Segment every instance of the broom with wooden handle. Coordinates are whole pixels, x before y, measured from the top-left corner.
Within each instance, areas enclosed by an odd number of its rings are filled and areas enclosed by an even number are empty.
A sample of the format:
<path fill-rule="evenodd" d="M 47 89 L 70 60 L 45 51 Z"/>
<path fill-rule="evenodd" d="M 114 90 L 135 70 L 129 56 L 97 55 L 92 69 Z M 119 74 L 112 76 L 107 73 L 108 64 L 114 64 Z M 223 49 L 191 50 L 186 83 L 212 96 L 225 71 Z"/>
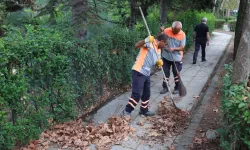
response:
<path fill-rule="evenodd" d="M 179 85 L 178 89 L 179 93 L 179 96 L 182 97 L 186 96 L 187 93 L 186 88 L 183 83 L 181 79 L 180 72 L 179 72 L 175 62 L 173 58 L 172 52 L 170 52 L 170 54 L 174 63 L 175 68 L 177 72 L 179 79 Z"/>
<path fill-rule="evenodd" d="M 179 109 L 174 102 L 174 100 L 173 96 L 171 92 L 170 85 L 166 78 L 164 71 L 162 67 L 160 67 L 161 70 L 163 74 L 164 80 L 164 81 L 166 84 L 169 91 L 169 95 L 173 105 L 176 109 Z M 140 12 L 144 21 L 144 23 L 145 25 L 149 36 L 151 36 L 151 34 L 149 30 L 148 26 L 143 13 L 141 7 L 139 7 Z M 155 53 L 156 53 L 156 49 L 153 43 L 152 44 L 155 51 Z M 158 59 L 160 59 L 162 58 L 159 58 L 158 54 L 155 55 L 157 55 Z"/>

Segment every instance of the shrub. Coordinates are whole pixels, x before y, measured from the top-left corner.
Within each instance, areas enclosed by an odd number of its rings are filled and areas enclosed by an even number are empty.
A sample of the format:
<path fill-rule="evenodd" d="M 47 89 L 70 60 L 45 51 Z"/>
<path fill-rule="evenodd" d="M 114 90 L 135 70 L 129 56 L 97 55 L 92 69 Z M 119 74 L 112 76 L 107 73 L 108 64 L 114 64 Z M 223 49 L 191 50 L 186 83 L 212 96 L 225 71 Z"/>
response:
<path fill-rule="evenodd" d="M 167 19 L 169 20 L 167 20 L 170 25 L 174 20 L 175 16 L 174 12 L 169 12 L 168 14 L 168 18 Z"/>
<path fill-rule="evenodd" d="M 146 16 L 146 20 L 150 31 L 152 35 L 157 35 L 160 30 L 160 10 L 158 5 L 154 5 L 150 7 L 149 8 L 147 13 L 149 14 Z M 145 34 L 146 37 L 148 35 L 148 33 L 145 26 L 144 21 L 143 22 L 142 17 L 140 17 L 140 20 L 136 22 L 135 28 L 136 30 L 141 32 Z"/>
<path fill-rule="evenodd" d="M 235 21 L 236 19 L 237 18 L 233 16 L 229 16 L 224 18 L 226 22 L 231 21 Z"/>
<path fill-rule="evenodd" d="M 215 22 L 215 28 L 218 29 L 222 29 L 224 24 L 225 24 L 226 21 L 223 19 L 216 19 Z"/>
<path fill-rule="evenodd" d="M 21 29 L 13 27 L 9 27 L 7 35 L 0 39 L 0 46 L 1 50 L 0 55 L 0 82 L 1 86 L 0 91 L 0 149 L 10 149 L 16 144 L 26 144 L 30 139 L 37 138 L 43 129 L 47 127 L 49 118 L 58 121 L 65 121 L 73 118 L 83 111 L 99 102 L 99 98 L 104 95 L 104 93 L 117 91 L 122 87 L 126 85 L 130 85 L 131 79 L 131 68 L 138 52 L 134 47 L 135 42 L 142 36 L 137 32 L 129 32 L 124 29 L 114 27 L 108 30 L 108 34 L 104 36 L 96 37 L 83 43 L 64 36 L 65 34 L 54 28 L 39 25 L 35 26 L 27 25 Z M 115 49 L 116 53 L 112 52 Z"/>
<path fill-rule="evenodd" d="M 159 33 L 161 24 L 160 23 L 160 9 L 158 5 L 154 5 L 150 7 L 149 8 L 147 13 L 149 14 L 146 16 L 146 20 L 147 22 L 152 35 L 157 35 Z M 135 26 L 135 29 L 138 31 L 143 32 L 141 33 L 147 36 L 147 31 L 144 23 L 142 19 L 141 18 L 139 22 L 138 20 Z M 162 25 L 166 27 L 167 27 L 171 26 L 174 18 L 174 14 L 175 13 L 171 12 L 169 14 L 168 12 L 168 17 L 167 24 Z"/>
<path fill-rule="evenodd" d="M 186 34 L 187 38 L 187 42 L 186 49 L 187 49 L 191 46 L 193 41 L 193 36 L 192 38 L 194 28 L 197 24 L 201 23 L 201 19 L 204 17 L 207 17 L 208 21 L 207 24 L 209 27 L 210 32 L 211 34 L 214 29 L 215 23 L 215 17 L 212 13 L 200 12 L 196 11 L 192 11 L 188 10 L 188 11 L 181 13 L 178 15 L 177 20 L 181 21 L 183 25 L 183 30 Z"/>
<path fill-rule="evenodd" d="M 7 36 L 0 39 L 1 43 L 1 50 L 0 71 L 1 75 L 0 82 L 1 86 L 0 93 L 0 98 L 1 106 L 3 109 L 3 114 L 11 114 L 11 118 L 7 119 L 3 115 L 2 119 L 4 126 L 1 125 L 1 133 L 9 132 L 11 134 L 3 135 L 1 139 L 6 142 L 2 143 L 0 149 L 6 149 L 16 144 L 26 144 L 31 138 L 37 138 L 39 134 L 48 124 L 47 119 L 52 118 L 57 120 L 66 119 L 74 116 L 75 104 L 73 100 L 74 96 L 72 92 L 73 90 L 67 82 L 69 79 L 70 62 L 66 54 L 67 45 L 69 42 L 64 41 L 62 34 L 52 29 L 41 27 L 36 27 L 27 25 L 24 30 L 26 31 L 15 28 L 9 28 Z"/>
<path fill-rule="evenodd" d="M 232 85 L 231 81 L 232 69 L 232 65 L 228 65 L 224 67 L 226 67 L 227 73 L 223 79 L 223 94 L 224 92 L 221 102 L 221 106 L 223 113 L 224 118 L 223 119 L 223 126 L 219 131 L 221 135 L 221 146 L 225 148 L 226 149 L 240 149 L 238 150 L 250 149 L 250 108 L 249 110 L 250 102 L 250 93 L 249 88 L 247 88 L 243 85 L 242 84 L 238 85 Z"/>

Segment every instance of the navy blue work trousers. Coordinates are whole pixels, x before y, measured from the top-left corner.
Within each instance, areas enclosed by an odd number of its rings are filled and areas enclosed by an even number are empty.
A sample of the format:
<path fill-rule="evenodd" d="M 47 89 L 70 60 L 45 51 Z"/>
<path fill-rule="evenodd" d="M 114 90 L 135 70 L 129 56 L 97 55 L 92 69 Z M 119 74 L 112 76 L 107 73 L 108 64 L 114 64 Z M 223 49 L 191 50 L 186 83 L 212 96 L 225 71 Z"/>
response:
<path fill-rule="evenodd" d="M 172 61 L 170 61 L 164 58 L 162 58 L 163 62 L 163 68 L 165 75 L 167 79 L 168 82 L 170 75 L 170 70 L 172 65 L 173 76 L 174 74 L 175 85 L 175 89 L 178 89 L 179 87 L 179 76 L 176 69 L 177 68 L 179 72 L 182 70 L 182 62 L 175 62 L 175 64 L 174 66 L 174 62 Z M 166 82 L 163 81 L 163 85 L 162 83 L 163 88 L 167 88 Z M 175 66 L 176 65 L 176 68 Z"/>
<path fill-rule="evenodd" d="M 134 109 L 140 100 L 140 99 L 142 100 L 141 103 L 140 110 L 142 113 L 146 113 L 148 110 L 148 106 L 150 95 L 150 76 L 146 76 L 141 73 L 134 70 L 132 70 L 132 93 L 130 98 L 129 99 L 128 104 L 127 104 L 125 109 L 126 111 L 131 113 Z"/>

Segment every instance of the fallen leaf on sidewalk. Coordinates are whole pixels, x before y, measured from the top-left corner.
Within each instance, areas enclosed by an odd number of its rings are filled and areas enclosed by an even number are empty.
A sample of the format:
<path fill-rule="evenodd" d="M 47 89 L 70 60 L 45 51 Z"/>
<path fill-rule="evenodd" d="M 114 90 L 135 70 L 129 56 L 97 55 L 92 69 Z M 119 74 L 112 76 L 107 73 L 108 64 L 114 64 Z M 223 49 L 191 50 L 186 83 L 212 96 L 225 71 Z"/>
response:
<path fill-rule="evenodd" d="M 213 110 L 214 112 L 218 112 L 218 109 L 214 108 Z"/>
<path fill-rule="evenodd" d="M 137 125 L 142 126 L 144 126 L 144 122 L 141 120 L 137 122 Z"/>
<path fill-rule="evenodd" d="M 125 136 L 124 141 L 128 141 L 128 137 L 126 137 Z"/>
<path fill-rule="evenodd" d="M 64 139 L 64 137 L 60 136 L 62 137 L 58 137 L 57 140 L 57 141 L 62 142 Z"/>
<path fill-rule="evenodd" d="M 167 101 L 164 99 L 165 100 L 161 101 L 158 103 L 157 116 L 153 117 L 149 117 L 145 120 L 148 121 L 153 125 L 149 127 L 149 132 L 148 139 L 145 138 L 147 137 L 141 137 L 146 140 L 151 140 L 158 141 L 163 138 L 166 137 L 170 137 L 183 133 L 184 128 L 187 124 L 186 123 L 188 118 L 189 112 L 187 111 L 182 110 L 174 108 L 172 105 L 171 101 Z"/>
<path fill-rule="evenodd" d="M 149 133 L 149 136 L 152 137 L 156 137 L 160 135 L 162 135 L 156 132 L 157 131 L 153 131 Z"/>
<path fill-rule="evenodd" d="M 32 142 L 29 147 L 29 149 L 36 149 L 36 147 Z"/>
<path fill-rule="evenodd" d="M 66 149 L 68 148 L 68 145 L 65 145 L 61 148 Z"/>
<path fill-rule="evenodd" d="M 110 149 L 111 145 L 119 142 L 126 138 L 127 136 L 137 130 L 130 125 L 131 117 L 125 117 L 113 116 L 108 119 L 107 123 L 100 123 L 99 125 L 95 125 L 92 123 L 86 124 L 81 120 L 75 120 L 61 124 L 58 124 L 51 128 L 43 132 L 40 137 L 40 140 L 29 142 L 31 143 L 22 149 L 34 150 L 38 147 L 42 149 L 47 149 L 49 144 L 60 144 L 63 149 L 67 148 L 78 149 L 92 144 L 96 144 L 99 149 L 103 150 Z"/>
<path fill-rule="evenodd" d="M 60 124 L 55 125 L 42 133 L 40 139 L 37 143 L 31 143 L 25 147 L 32 150 L 38 147 L 42 149 L 48 148 L 50 144 L 58 144 L 62 146 L 59 148 L 67 148 L 78 149 L 92 144 L 96 144 L 96 148 L 101 150 L 110 149 L 112 144 L 116 144 L 124 140 L 126 141 L 131 134 L 132 133 L 136 133 L 136 129 L 130 125 L 131 117 L 127 117 L 111 116 L 106 123 L 101 123 L 98 125 L 91 123 L 87 124 L 80 119 L 78 120 L 74 120 Z M 162 140 L 161 136 L 170 137 L 183 132 L 183 128 L 186 124 L 187 116 L 190 114 L 186 111 L 181 110 L 173 108 L 171 101 L 167 101 L 167 97 L 163 101 L 159 102 L 159 104 L 156 117 L 149 117 L 145 120 L 141 120 L 137 122 L 137 125 L 142 126 L 141 128 L 145 128 L 145 121 L 148 121 L 153 125 L 144 130 L 149 131 L 149 135 L 143 138 L 153 139 L 158 140 Z M 132 140 L 137 140 L 137 134 L 135 138 L 131 137 Z"/>
<path fill-rule="evenodd" d="M 172 145 L 168 147 L 168 150 L 176 150 L 175 146 L 173 145 Z"/>
<path fill-rule="evenodd" d="M 164 96 L 164 100 L 167 101 L 168 101 L 168 96 Z"/>
<path fill-rule="evenodd" d="M 201 96 L 196 95 L 192 97 L 197 99 Z"/>
<path fill-rule="evenodd" d="M 202 144 L 202 139 L 200 138 L 195 137 L 194 139 L 194 143 L 197 144 Z"/>

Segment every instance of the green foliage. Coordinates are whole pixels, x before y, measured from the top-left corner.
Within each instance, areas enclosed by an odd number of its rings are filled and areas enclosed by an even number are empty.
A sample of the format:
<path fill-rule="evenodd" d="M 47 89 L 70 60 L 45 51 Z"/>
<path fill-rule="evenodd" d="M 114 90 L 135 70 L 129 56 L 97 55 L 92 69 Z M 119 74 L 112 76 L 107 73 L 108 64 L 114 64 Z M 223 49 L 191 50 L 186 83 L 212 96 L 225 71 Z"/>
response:
<path fill-rule="evenodd" d="M 230 65 L 226 65 L 225 67 L 227 71 L 226 75 L 223 79 L 223 97 L 221 101 L 221 107 L 223 111 L 224 120 L 223 122 L 223 126 L 219 131 L 221 135 L 221 146 L 225 148 L 226 149 L 250 149 L 250 108 L 249 110 L 250 102 L 250 93 L 249 88 L 244 87 L 244 85 L 232 85 L 231 81 L 232 71 L 232 66 Z"/>
<path fill-rule="evenodd" d="M 153 6 L 149 8 L 147 13 L 148 15 L 146 16 L 146 20 L 152 35 L 157 35 L 160 30 L 160 10 L 158 5 L 153 5 Z M 147 31 L 144 23 L 142 19 L 141 18 L 139 22 L 138 20 L 135 26 L 135 28 L 136 30 L 144 33 L 147 34 Z"/>
<path fill-rule="evenodd" d="M 232 21 L 236 21 L 236 17 L 234 16 L 229 16 L 224 18 L 226 22 Z"/>
<path fill-rule="evenodd" d="M 130 85 L 131 79 L 131 68 L 138 52 L 134 47 L 135 42 L 143 36 L 137 32 L 131 32 L 121 28 L 115 27 L 107 30 L 107 34 L 98 36 L 87 41 L 81 42 L 66 36 L 69 34 L 51 27 L 49 28 L 45 25 L 28 25 L 20 29 L 9 26 L 7 35 L 0 39 L 0 46 L 1 50 L 0 55 L 0 82 L 1 86 L 0 91 L 0 124 L 0 149 L 10 149 L 17 143 L 22 144 L 26 144 L 30 139 L 37 138 L 43 129 L 47 127 L 49 118 L 58 121 L 64 121 L 74 117 L 91 106 L 99 102 L 99 97 L 104 95 L 107 89 L 111 92 L 117 91 L 122 87 L 126 85 Z M 118 51 L 115 53 L 111 52 L 114 50 Z"/>
<path fill-rule="evenodd" d="M 209 27 L 210 33 L 214 30 L 215 24 L 215 16 L 211 13 L 201 12 L 188 10 L 188 11 L 180 13 L 177 18 L 177 20 L 181 21 L 183 26 L 183 31 L 185 32 L 187 39 L 186 49 L 187 49 L 191 46 L 193 41 L 193 36 L 192 38 L 194 28 L 197 24 L 201 23 L 201 19 L 204 17 L 206 17 L 208 19 L 207 24 Z"/>
<path fill-rule="evenodd" d="M 151 32 L 155 35 L 159 32 L 160 24 L 160 9 L 158 5 L 154 5 L 151 7 L 149 7 L 148 11 L 147 20 L 149 21 L 148 24 L 149 25 L 151 30 L 152 30 Z"/>
<path fill-rule="evenodd" d="M 185 11 L 189 9 L 194 10 L 204 11 L 211 12 L 211 10 L 213 6 L 213 1 L 209 0 L 191 0 L 193 1 L 187 0 L 172 0 L 171 3 L 170 7 L 175 10 L 178 11 Z"/>
<path fill-rule="evenodd" d="M 216 19 L 215 22 L 215 28 L 218 29 L 222 29 L 224 24 L 225 24 L 226 21 L 223 19 Z"/>
<path fill-rule="evenodd" d="M 120 3 L 119 5 L 117 0 L 113 1 L 115 0 L 111 0 L 109 1 L 113 4 L 112 5 L 111 7 L 110 4 L 107 6 L 106 6 L 109 11 L 108 10 L 108 15 L 112 17 L 110 18 L 115 21 L 120 22 L 124 24 L 128 23 L 129 22 L 130 14 L 130 8 L 129 1 L 119 1 Z"/>
<path fill-rule="evenodd" d="M 2 2 L 0 2 L 0 22 L 3 22 L 4 18 L 6 14 L 6 10 L 5 12 L 6 7 L 4 3 Z"/>
<path fill-rule="evenodd" d="M 24 9 L 26 10 L 20 11 L 9 13 L 8 14 L 6 17 L 6 19 L 5 23 L 7 24 L 11 24 L 16 26 L 20 26 L 24 24 L 31 23 L 32 21 L 33 15 L 34 17 L 34 13 L 33 11 L 29 9 Z"/>
<path fill-rule="evenodd" d="M 168 13 L 168 17 L 167 20 L 169 24 L 173 24 L 171 23 L 174 22 L 175 13 L 172 11 Z"/>
<path fill-rule="evenodd" d="M 17 142 L 20 144 L 25 144 L 31 139 L 37 137 L 41 131 L 41 128 L 47 127 L 47 118 L 53 118 L 58 120 L 62 119 L 66 119 L 74 116 L 75 104 L 73 100 L 74 96 L 72 92 L 72 87 L 69 86 L 67 82 L 69 79 L 70 62 L 67 57 L 65 51 L 69 42 L 64 41 L 62 35 L 58 32 L 51 29 L 42 27 L 26 26 L 24 31 L 12 27 L 8 29 L 8 35 L 1 39 L 1 59 L 0 63 L 1 67 L 0 71 L 1 75 L 0 82 L 2 86 L 0 90 L 0 100 L 5 113 L 11 114 L 12 123 L 5 119 L 4 118 L 5 124 L 1 129 L 3 133 L 10 129 L 14 133 L 3 137 L 3 139 L 8 139 L 10 135 L 12 140 L 4 140 L 9 142 L 6 142 L 1 145 L 4 150 L 7 146 L 12 146 Z"/>

